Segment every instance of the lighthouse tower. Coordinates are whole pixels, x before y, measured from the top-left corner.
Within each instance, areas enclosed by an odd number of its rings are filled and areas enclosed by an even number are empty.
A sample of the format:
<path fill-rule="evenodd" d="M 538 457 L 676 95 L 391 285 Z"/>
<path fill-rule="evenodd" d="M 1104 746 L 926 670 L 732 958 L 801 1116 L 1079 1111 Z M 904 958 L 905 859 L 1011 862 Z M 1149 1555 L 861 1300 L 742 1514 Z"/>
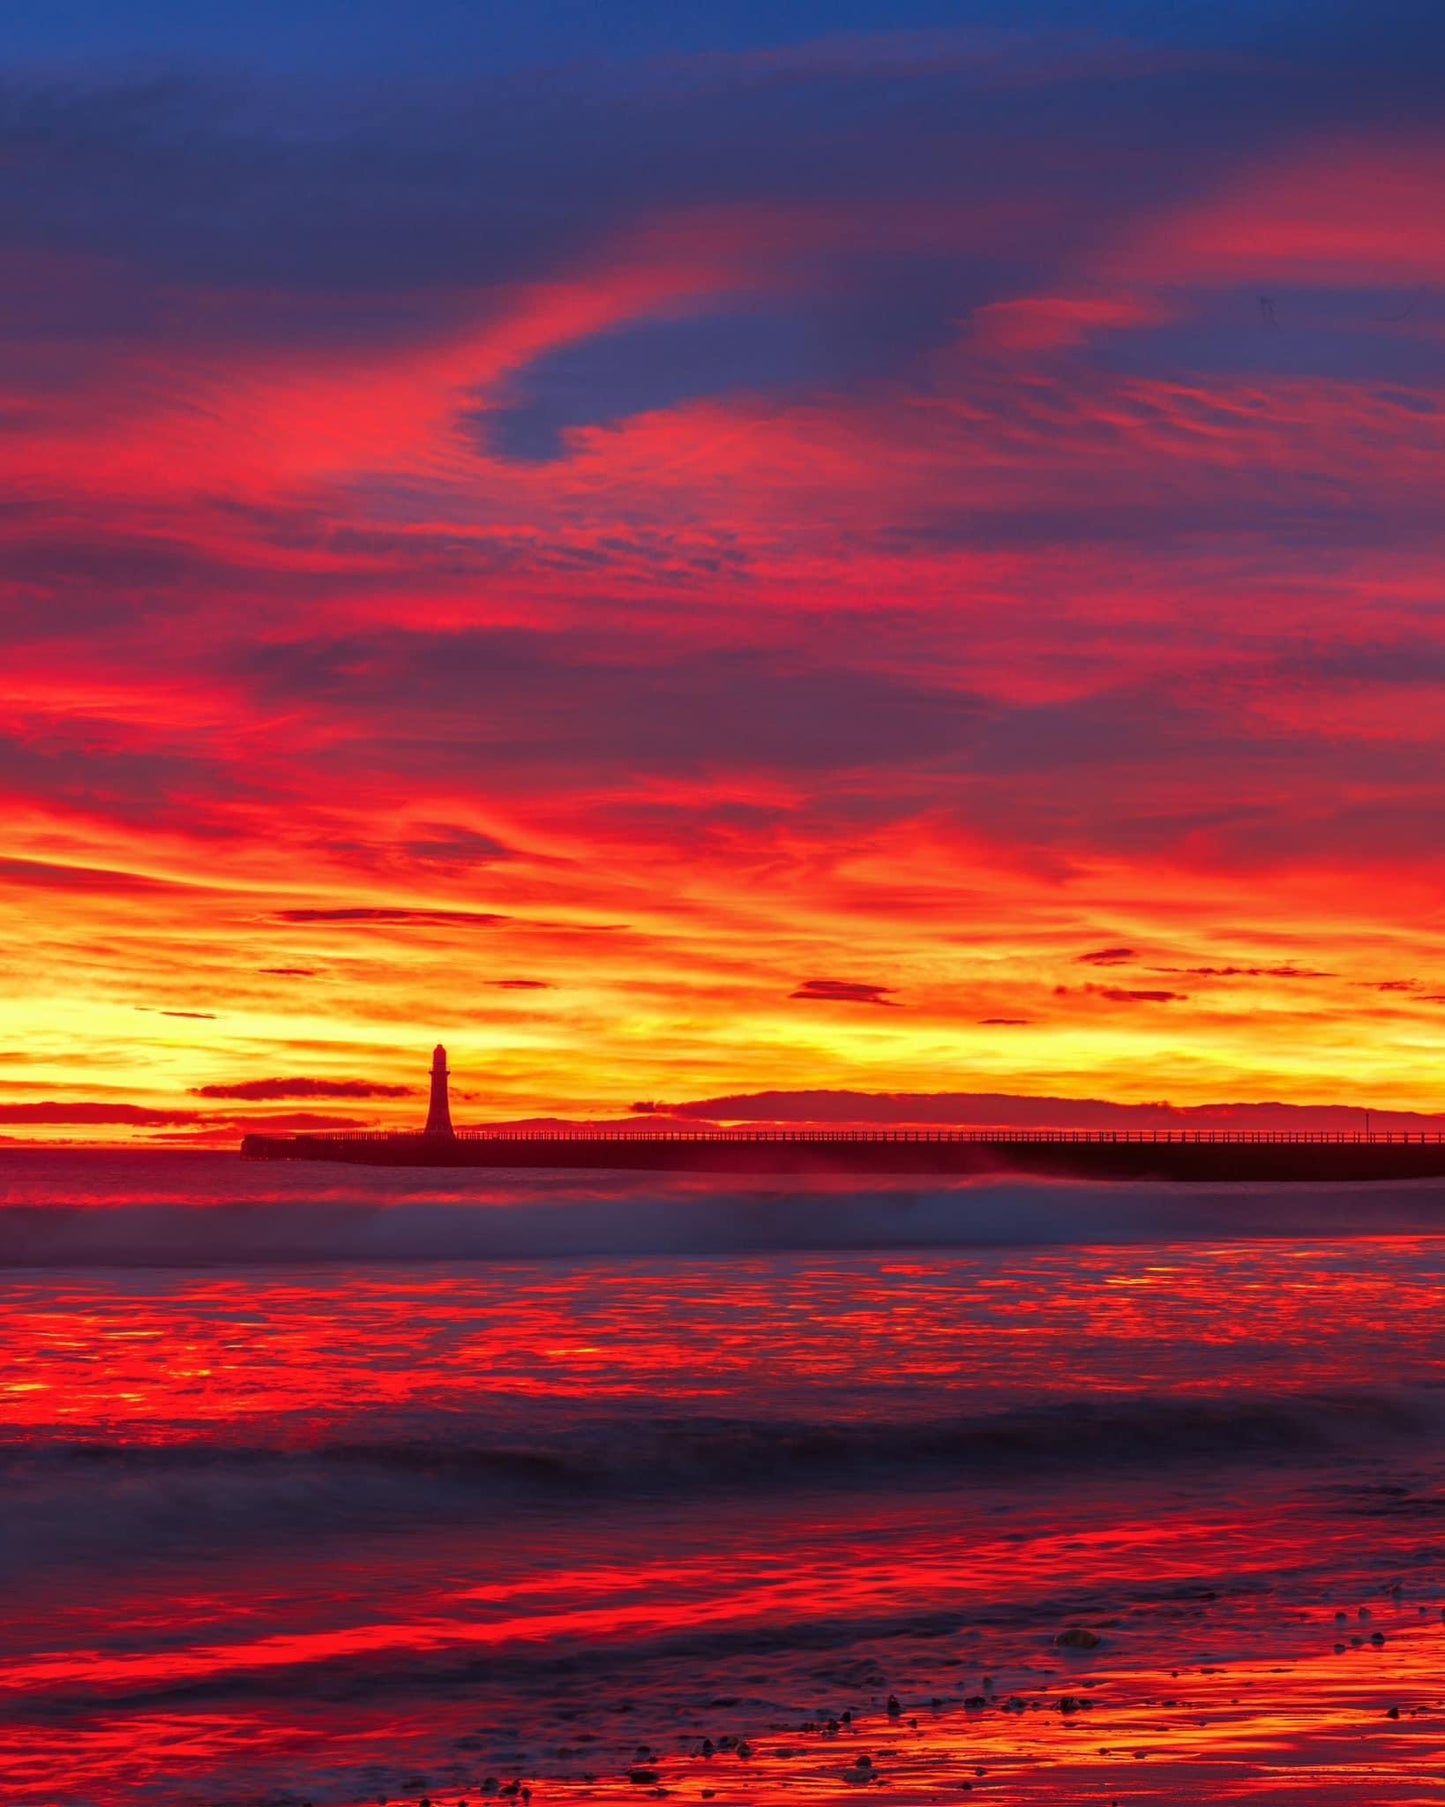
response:
<path fill-rule="evenodd" d="M 428 1137 L 450 1139 L 454 1137 L 449 1108 L 448 1087 L 449 1076 L 445 1048 L 438 1044 L 434 1051 L 430 1080 L 430 1101 L 425 1133 Z"/>

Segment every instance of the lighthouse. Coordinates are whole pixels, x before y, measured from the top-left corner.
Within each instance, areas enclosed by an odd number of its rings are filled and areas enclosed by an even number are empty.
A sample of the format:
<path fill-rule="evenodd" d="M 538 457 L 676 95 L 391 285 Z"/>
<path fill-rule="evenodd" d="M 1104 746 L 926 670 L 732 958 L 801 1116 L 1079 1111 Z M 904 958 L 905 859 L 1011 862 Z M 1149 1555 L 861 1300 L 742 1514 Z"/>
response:
<path fill-rule="evenodd" d="M 440 1139 L 454 1139 L 454 1132 L 449 1111 L 448 1084 L 449 1078 L 445 1047 L 436 1045 L 431 1069 L 430 1100 L 425 1133 L 428 1137 Z"/>

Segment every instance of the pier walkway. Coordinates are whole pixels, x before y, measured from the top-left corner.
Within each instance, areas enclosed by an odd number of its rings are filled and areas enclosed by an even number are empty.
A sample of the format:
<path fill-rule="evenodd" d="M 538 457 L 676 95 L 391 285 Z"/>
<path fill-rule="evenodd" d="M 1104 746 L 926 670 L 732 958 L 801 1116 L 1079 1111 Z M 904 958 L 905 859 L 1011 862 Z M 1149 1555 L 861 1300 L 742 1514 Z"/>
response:
<path fill-rule="evenodd" d="M 1445 1133 L 1433 1131 L 1335 1132 L 1312 1131 L 989 1129 L 713 1129 L 644 1131 L 626 1127 L 565 1130 L 464 1130 L 447 1135 L 378 1132 L 244 1137 L 241 1153 L 247 1159 L 319 1161 L 404 1167 L 474 1167 L 801 1174 L 1030 1174 L 1080 1178 L 1216 1181 L 1342 1181 L 1445 1178 Z"/>

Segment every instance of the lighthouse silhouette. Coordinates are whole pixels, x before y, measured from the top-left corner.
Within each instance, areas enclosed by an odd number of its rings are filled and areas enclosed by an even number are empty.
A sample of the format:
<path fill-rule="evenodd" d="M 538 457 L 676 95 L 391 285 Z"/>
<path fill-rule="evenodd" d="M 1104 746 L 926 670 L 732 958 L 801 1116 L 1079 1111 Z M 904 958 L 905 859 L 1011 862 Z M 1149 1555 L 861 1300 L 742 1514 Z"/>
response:
<path fill-rule="evenodd" d="M 448 1090 L 449 1075 L 445 1047 L 438 1044 L 434 1051 L 431 1070 L 430 1101 L 425 1133 L 428 1138 L 453 1139 L 455 1134 L 450 1117 Z"/>

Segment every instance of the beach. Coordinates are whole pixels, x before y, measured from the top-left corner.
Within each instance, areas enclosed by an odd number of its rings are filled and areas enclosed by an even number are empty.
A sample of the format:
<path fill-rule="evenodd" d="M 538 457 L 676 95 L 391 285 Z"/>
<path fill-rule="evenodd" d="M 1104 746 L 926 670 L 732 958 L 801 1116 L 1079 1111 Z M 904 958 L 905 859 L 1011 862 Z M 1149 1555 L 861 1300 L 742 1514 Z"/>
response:
<path fill-rule="evenodd" d="M 258 1171 L 223 1155 L 0 1155 L 3 1376 L 0 1784 L 12 1802 L 345 1803 L 503 1798 L 757 1802 L 879 1791 L 895 1801 L 1440 1801 L 1445 1710 L 1445 1504 L 1437 1196 L 1429 1186 L 1205 1198 L 1187 1188 L 933 1186 L 847 1192 L 607 1175 L 367 1176 Z M 590 1252 L 553 1247 L 585 1222 Z"/>

